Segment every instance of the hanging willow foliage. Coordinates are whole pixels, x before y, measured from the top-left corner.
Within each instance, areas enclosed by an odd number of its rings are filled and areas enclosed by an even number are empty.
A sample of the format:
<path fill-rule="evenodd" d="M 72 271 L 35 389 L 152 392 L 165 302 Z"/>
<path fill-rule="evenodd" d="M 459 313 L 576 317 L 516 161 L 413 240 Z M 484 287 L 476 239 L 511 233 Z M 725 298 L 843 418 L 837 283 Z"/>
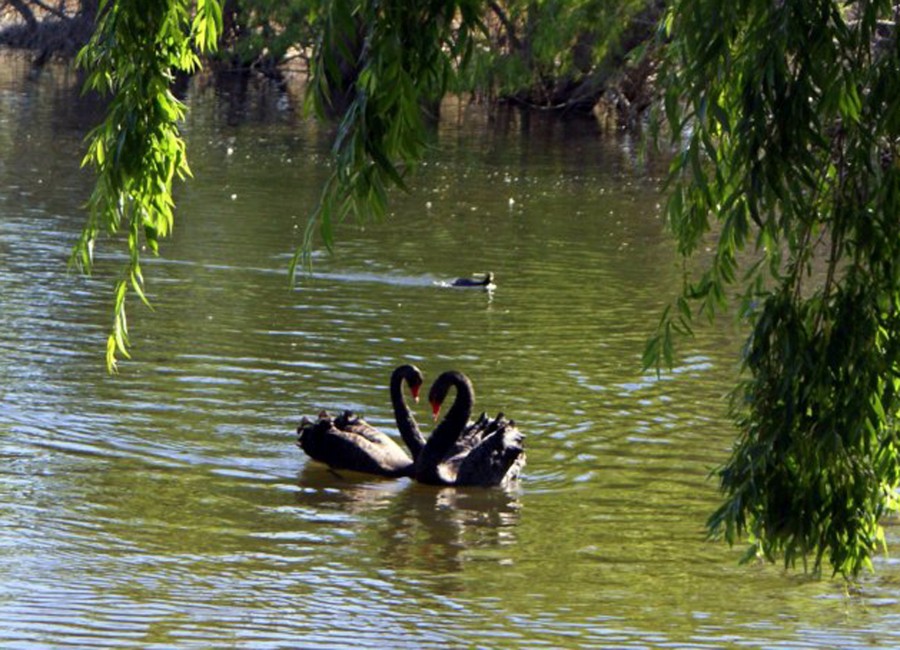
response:
<path fill-rule="evenodd" d="M 427 147 L 428 105 L 436 105 L 446 92 L 452 76 L 465 67 L 473 49 L 472 35 L 481 28 L 482 2 L 474 0 L 436 1 L 422 2 L 323 2 L 315 25 L 320 35 L 313 61 L 313 84 L 308 96 L 308 106 L 317 116 L 340 115 L 332 152 L 333 171 L 326 181 L 319 204 L 308 222 L 302 246 L 298 248 L 290 267 L 292 277 L 300 260 L 307 260 L 317 230 L 327 248 L 333 248 L 333 224 L 349 216 L 362 220 L 382 217 L 386 210 L 389 187 L 405 188 L 404 176 L 423 158 Z"/>
<path fill-rule="evenodd" d="M 729 460 L 717 473 L 725 500 L 708 521 L 710 535 L 732 542 L 749 537 L 748 554 L 820 571 L 827 562 L 835 573 L 855 577 L 883 545 L 882 516 L 897 509 L 900 460 L 897 415 L 900 410 L 900 66 L 898 11 L 889 0 L 856 2 L 743 0 L 727 3 L 710 0 L 679 0 L 671 4 L 663 27 L 668 46 L 665 76 L 666 112 L 679 153 L 672 167 L 668 219 L 683 255 L 690 256 L 702 241 L 715 240 L 713 259 L 706 270 L 687 283 L 677 309 L 667 311 L 644 356 L 648 366 L 671 360 L 674 336 L 692 331 L 693 305 L 707 316 L 721 311 L 731 286 L 741 292 L 742 313 L 752 327 L 744 357 L 745 378 L 733 396 L 733 413 L 741 434 Z M 738 254 L 748 249 L 755 263 L 740 270 Z"/>
<path fill-rule="evenodd" d="M 128 357 L 128 333 L 126 317 L 126 298 L 132 290 L 147 304 L 140 261 L 143 246 L 157 254 L 159 239 L 170 234 L 173 224 L 172 181 L 190 174 L 178 125 L 184 114 L 184 107 L 169 91 L 175 71 L 191 72 L 199 66 L 198 52 L 213 49 L 221 29 L 221 7 L 217 0 L 141 0 L 105 1 L 100 4 L 97 26 L 89 43 L 79 53 L 78 64 L 87 71 L 85 89 L 110 97 L 105 120 L 88 134 L 88 150 L 82 165 L 93 167 L 98 177 L 88 203 L 88 221 L 72 254 L 71 263 L 88 273 L 92 270 L 94 247 L 99 234 L 126 231 L 129 260 L 115 288 L 113 323 L 107 344 L 107 368 L 115 371 L 117 354 Z"/>

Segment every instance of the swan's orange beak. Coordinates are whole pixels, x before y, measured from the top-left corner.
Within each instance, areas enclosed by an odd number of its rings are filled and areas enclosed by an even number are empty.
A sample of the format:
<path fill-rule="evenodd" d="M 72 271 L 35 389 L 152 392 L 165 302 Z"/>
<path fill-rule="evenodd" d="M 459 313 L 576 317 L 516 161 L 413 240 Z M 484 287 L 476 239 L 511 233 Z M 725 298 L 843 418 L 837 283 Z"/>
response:
<path fill-rule="evenodd" d="M 439 402 L 433 401 L 431 403 L 433 414 L 434 421 L 438 419 L 439 411 L 440 413 L 441 403 Z"/>
<path fill-rule="evenodd" d="M 417 386 L 410 386 L 410 391 L 413 398 L 417 403 L 419 399 L 419 395 L 420 385 L 415 385 Z"/>

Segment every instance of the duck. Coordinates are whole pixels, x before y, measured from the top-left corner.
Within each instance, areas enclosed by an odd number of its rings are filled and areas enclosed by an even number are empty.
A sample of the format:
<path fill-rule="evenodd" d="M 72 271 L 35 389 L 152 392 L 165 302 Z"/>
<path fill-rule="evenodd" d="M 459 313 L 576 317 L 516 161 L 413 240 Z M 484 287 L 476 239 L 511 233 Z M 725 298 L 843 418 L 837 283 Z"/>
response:
<path fill-rule="evenodd" d="M 458 278 L 451 283 L 451 286 L 456 287 L 479 287 L 489 291 L 497 287 L 494 283 L 494 276 L 493 272 L 486 272 L 481 279 L 471 278 Z"/>

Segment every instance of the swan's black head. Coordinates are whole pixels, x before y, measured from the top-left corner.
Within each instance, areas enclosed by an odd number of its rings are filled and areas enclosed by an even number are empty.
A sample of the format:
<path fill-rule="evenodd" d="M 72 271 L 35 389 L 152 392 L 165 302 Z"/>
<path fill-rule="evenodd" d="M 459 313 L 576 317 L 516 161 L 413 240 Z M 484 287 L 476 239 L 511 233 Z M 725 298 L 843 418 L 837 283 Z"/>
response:
<path fill-rule="evenodd" d="M 394 375 L 398 375 L 401 379 L 406 381 L 414 400 L 418 401 L 420 388 L 424 382 L 424 376 L 420 369 L 413 365 L 409 364 L 405 364 L 398 367 L 394 371 Z"/>
<path fill-rule="evenodd" d="M 420 388 L 424 382 L 424 377 L 422 372 L 415 366 L 409 365 L 410 371 L 406 378 L 411 394 L 414 400 L 418 401 Z"/>
<path fill-rule="evenodd" d="M 297 429 L 297 445 L 302 447 L 304 434 L 307 430 L 313 426 L 313 424 L 310 419 L 305 416 L 303 416 L 299 425 Z"/>
<path fill-rule="evenodd" d="M 442 405 L 451 387 L 456 387 L 458 392 L 465 388 L 471 400 L 473 396 L 472 384 L 465 375 L 458 371 L 451 370 L 443 373 L 433 383 L 429 392 L 429 402 L 432 408 L 434 418 L 437 419 L 439 413 Z"/>

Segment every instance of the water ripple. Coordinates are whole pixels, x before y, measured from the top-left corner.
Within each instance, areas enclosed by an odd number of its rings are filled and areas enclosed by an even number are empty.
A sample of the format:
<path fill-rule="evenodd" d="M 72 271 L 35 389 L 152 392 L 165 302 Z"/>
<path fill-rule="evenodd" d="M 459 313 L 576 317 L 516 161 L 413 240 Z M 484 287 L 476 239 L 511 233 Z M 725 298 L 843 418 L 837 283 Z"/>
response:
<path fill-rule="evenodd" d="M 263 93 L 258 110 L 277 116 L 275 123 L 229 123 L 243 90 L 199 77 L 187 93 L 194 181 L 179 188 L 178 227 L 158 260 L 147 255 L 143 266 L 153 310 L 128 303 L 133 355 L 112 378 L 103 369 L 112 285 L 126 256 L 113 241 L 98 242 L 96 275 L 89 279 L 64 270 L 71 243 L 78 238 L 91 179 L 77 171 L 86 112 L 72 97 L 76 77 L 54 72 L 23 85 L 7 79 L 0 90 L 0 128 L 7 164 L 0 164 L 0 492 L 0 643 L 4 648 L 61 647 L 546 647 L 897 646 L 897 561 L 877 559 L 878 572 L 849 597 L 840 584 L 799 580 L 762 566 L 737 567 L 740 550 L 704 542 L 703 523 L 718 499 L 709 471 L 725 458 L 734 436 L 722 397 L 735 378 L 739 336 L 726 328 L 699 330 L 674 369 L 659 376 L 639 370 L 642 347 L 667 298 L 680 292 L 683 277 L 659 217 L 656 177 L 643 174 L 628 142 L 547 134 L 501 113 L 474 135 L 439 128 L 445 148 L 423 167 L 411 195 L 392 198 L 396 218 L 370 227 L 339 223 L 335 253 L 314 253 L 312 270 L 289 285 L 287 266 L 325 173 L 326 135 L 288 115 L 289 92 Z M 299 416 L 352 407 L 389 433 L 395 431 L 386 385 L 392 369 L 404 361 L 421 365 L 429 382 L 448 367 L 464 370 L 476 384 L 476 411 L 505 412 L 527 434 L 528 465 L 520 484 L 508 490 L 444 489 L 329 470 L 307 459 L 294 443 Z M 450 278 L 494 271 L 498 288 L 492 294 L 444 288 Z M 426 400 L 412 407 L 426 432 L 433 426 Z M 897 545 L 898 529 L 888 524 L 889 545 Z"/>

